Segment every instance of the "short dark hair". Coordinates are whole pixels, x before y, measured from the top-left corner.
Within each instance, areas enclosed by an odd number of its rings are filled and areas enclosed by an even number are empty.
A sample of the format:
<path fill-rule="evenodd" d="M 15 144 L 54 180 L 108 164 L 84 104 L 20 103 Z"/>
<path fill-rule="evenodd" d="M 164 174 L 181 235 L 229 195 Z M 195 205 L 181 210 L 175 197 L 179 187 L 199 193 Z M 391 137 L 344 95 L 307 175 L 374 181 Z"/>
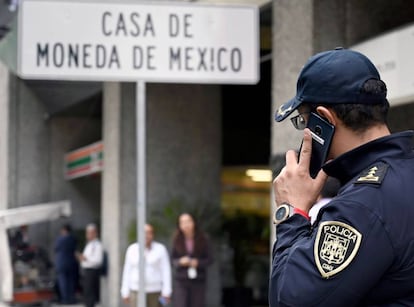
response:
<path fill-rule="evenodd" d="M 356 132 L 361 132 L 370 127 L 379 124 L 386 124 L 389 107 L 388 101 L 383 102 L 373 103 L 362 103 L 358 104 L 352 103 L 334 104 L 326 104 L 322 103 L 318 104 L 310 104 L 311 110 L 315 110 L 317 106 L 324 106 L 332 110 L 344 124 L 347 127 Z M 383 81 L 375 79 L 369 79 L 364 84 L 362 90 L 367 95 L 371 94 L 386 93 L 387 91 L 385 83 Z"/>

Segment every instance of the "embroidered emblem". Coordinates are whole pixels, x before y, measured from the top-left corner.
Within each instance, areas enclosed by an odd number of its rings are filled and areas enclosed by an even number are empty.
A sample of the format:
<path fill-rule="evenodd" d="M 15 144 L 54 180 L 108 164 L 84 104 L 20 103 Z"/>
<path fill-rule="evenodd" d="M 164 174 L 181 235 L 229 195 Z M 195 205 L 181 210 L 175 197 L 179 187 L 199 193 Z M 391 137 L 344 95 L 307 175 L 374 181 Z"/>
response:
<path fill-rule="evenodd" d="M 288 112 L 292 110 L 292 106 L 290 106 L 284 110 L 283 109 L 283 105 L 281 105 L 278 110 L 277 112 L 277 116 L 283 116 Z"/>
<path fill-rule="evenodd" d="M 385 176 L 388 169 L 388 165 L 382 162 L 381 162 L 376 165 L 364 171 L 360 177 L 354 182 L 357 183 L 367 183 L 380 185 L 382 182 Z"/>
<path fill-rule="evenodd" d="M 356 229 L 342 222 L 330 221 L 320 223 L 314 247 L 314 256 L 317 267 L 323 278 L 328 278 L 344 270 L 351 262 L 357 253 L 361 242 L 362 236 Z"/>

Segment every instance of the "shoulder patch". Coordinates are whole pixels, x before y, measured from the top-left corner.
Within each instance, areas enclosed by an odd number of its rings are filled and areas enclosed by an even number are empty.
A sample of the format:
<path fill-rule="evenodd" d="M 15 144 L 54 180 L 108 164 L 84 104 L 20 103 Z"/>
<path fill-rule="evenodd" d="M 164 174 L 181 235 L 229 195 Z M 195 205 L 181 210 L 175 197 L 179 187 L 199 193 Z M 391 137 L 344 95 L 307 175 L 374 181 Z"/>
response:
<path fill-rule="evenodd" d="M 344 270 L 353 260 L 357 253 L 362 239 L 361 233 L 349 225 L 341 222 L 333 221 L 327 221 L 320 224 L 318 230 L 314 246 L 314 256 L 317 267 L 323 278 L 328 278 Z"/>
<path fill-rule="evenodd" d="M 380 162 L 375 165 L 363 171 L 354 183 L 357 184 L 367 184 L 365 183 L 372 184 L 381 185 L 382 182 L 387 172 L 389 165 L 383 162 Z"/>

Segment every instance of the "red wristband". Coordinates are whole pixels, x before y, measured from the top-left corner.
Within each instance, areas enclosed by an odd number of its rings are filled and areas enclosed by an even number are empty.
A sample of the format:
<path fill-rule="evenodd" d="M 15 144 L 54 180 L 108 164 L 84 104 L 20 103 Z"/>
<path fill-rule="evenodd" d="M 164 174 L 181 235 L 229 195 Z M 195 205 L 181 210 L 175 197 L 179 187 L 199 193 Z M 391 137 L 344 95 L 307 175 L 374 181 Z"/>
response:
<path fill-rule="evenodd" d="M 308 214 L 304 211 L 300 209 L 296 208 L 294 208 L 294 212 L 295 214 L 299 214 L 306 218 L 308 220 L 310 220 L 310 218 Z"/>

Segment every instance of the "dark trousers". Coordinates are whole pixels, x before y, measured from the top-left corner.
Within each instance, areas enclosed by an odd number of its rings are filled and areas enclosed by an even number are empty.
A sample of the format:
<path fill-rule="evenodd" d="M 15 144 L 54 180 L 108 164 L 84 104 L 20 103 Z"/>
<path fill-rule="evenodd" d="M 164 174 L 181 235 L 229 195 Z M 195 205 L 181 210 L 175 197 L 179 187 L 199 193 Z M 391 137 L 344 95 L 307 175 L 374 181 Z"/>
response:
<path fill-rule="evenodd" d="M 205 298 L 206 282 L 197 280 L 174 280 L 174 286 L 172 300 L 174 307 L 205 307 Z"/>
<path fill-rule="evenodd" d="M 61 269 L 63 270 L 58 270 L 57 275 L 58 285 L 60 296 L 60 301 L 65 304 L 70 304 L 75 302 L 76 273 L 76 269 Z"/>
<path fill-rule="evenodd" d="M 98 269 L 83 269 L 83 291 L 84 303 L 86 307 L 94 307 L 96 303 L 100 302 L 99 301 L 100 278 L 100 270 Z"/>

